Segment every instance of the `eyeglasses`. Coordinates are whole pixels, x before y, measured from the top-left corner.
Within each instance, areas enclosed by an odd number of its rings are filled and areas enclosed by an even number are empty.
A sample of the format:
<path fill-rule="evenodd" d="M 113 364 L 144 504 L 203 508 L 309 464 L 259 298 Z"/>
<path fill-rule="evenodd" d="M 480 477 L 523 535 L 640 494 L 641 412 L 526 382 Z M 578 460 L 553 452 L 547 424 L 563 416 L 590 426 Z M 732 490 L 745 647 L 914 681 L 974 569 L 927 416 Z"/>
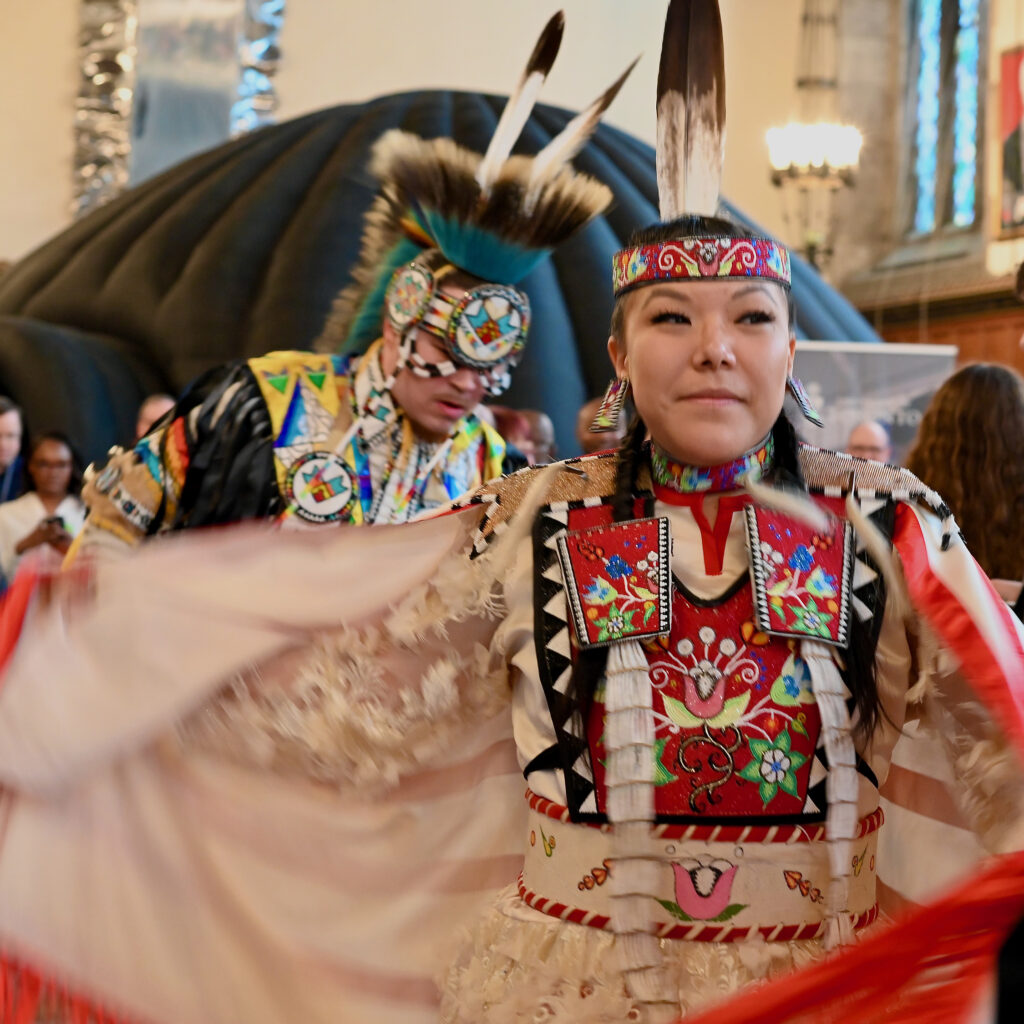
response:
<path fill-rule="evenodd" d="M 43 470 L 61 470 L 70 468 L 72 464 L 71 460 L 52 461 L 48 460 L 32 459 L 29 465 L 33 468 Z"/>
<path fill-rule="evenodd" d="M 472 288 L 456 299 L 446 296 L 438 287 L 442 278 L 455 269 L 451 265 L 434 270 L 425 259 L 419 258 L 397 269 L 388 288 L 386 307 L 389 320 L 403 338 L 418 326 L 440 340 L 449 359 L 434 362 L 413 349 L 409 356 L 412 371 L 422 377 L 451 376 L 462 366 L 475 370 L 483 377 L 484 389 L 492 396 L 500 395 L 509 386 L 511 370 L 520 360 L 528 332 L 530 317 L 529 301 L 526 294 L 508 285 L 485 283 Z"/>

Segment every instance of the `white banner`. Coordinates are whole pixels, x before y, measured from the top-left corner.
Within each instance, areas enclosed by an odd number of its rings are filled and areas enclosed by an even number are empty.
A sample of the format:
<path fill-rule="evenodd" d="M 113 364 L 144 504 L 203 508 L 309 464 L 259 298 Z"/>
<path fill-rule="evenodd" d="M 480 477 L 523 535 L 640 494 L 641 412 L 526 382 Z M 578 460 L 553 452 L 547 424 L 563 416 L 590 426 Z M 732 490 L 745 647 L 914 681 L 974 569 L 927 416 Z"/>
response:
<path fill-rule="evenodd" d="M 917 344 L 877 344 L 853 342 L 798 341 L 794 373 L 803 383 L 812 402 L 825 421 L 825 428 L 817 429 L 791 408 L 791 416 L 804 441 L 824 447 L 844 450 L 851 430 L 864 420 L 877 420 L 889 427 L 893 448 L 892 462 L 899 463 L 907 453 L 931 397 L 944 380 L 954 372 L 958 350 L 956 346 Z"/>

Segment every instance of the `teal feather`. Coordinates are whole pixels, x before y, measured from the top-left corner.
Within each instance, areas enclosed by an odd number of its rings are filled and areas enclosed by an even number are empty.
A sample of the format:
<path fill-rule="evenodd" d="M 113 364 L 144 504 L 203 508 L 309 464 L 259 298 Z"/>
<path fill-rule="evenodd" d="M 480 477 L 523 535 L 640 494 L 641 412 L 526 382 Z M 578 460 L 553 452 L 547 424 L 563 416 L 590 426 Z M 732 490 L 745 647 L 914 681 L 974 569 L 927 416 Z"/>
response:
<path fill-rule="evenodd" d="M 551 249 L 529 247 L 504 239 L 481 227 L 444 216 L 437 211 L 421 206 L 415 212 L 444 255 L 452 264 L 485 281 L 514 284 L 520 281 L 538 264 L 549 256 Z"/>

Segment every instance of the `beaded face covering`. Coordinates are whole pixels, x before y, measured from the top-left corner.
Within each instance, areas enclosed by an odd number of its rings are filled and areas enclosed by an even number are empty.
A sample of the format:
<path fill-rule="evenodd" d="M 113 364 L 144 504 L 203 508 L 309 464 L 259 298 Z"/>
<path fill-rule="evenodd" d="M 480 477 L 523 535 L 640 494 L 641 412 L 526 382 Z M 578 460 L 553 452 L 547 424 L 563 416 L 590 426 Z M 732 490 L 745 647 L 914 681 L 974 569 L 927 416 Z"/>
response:
<path fill-rule="evenodd" d="M 470 289 L 457 301 L 448 297 L 439 288 L 440 273 L 434 270 L 427 259 L 417 259 L 397 270 L 387 292 L 386 304 L 388 319 L 403 337 L 417 327 L 428 332 L 442 343 L 448 358 L 439 362 L 428 359 L 412 348 L 409 359 L 413 372 L 422 377 L 451 376 L 461 367 L 469 367 L 480 374 L 487 392 L 495 397 L 509 386 L 510 373 L 521 357 L 529 326 L 530 312 L 527 294 L 509 285 L 484 283 Z"/>
<path fill-rule="evenodd" d="M 721 492 L 739 489 L 744 481 L 758 482 L 774 465 L 774 437 L 770 434 L 760 444 L 732 461 L 717 466 L 695 466 L 675 461 L 656 444 L 651 445 L 651 470 L 656 492 L 659 487 L 680 493 L 711 492 Z"/>

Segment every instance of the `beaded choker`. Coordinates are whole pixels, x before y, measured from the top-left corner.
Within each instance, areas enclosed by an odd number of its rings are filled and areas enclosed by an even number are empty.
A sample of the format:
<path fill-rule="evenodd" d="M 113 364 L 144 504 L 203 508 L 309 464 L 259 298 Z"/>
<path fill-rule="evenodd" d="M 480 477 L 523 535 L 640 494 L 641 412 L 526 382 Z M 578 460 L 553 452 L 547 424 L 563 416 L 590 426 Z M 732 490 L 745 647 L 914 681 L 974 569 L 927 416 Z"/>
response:
<path fill-rule="evenodd" d="M 774 440 L 770 433 L 763 442 L 732 461 L 715 466 L 695 466 L 677 462 L 653 442 L 650 449 L 651 469 L 656 492 L 661 488 L 679 493 L 712 492 L 721 492 L 739 489 L 744 479 L 757 482 L 772 468 L 774 461 Z"/>

